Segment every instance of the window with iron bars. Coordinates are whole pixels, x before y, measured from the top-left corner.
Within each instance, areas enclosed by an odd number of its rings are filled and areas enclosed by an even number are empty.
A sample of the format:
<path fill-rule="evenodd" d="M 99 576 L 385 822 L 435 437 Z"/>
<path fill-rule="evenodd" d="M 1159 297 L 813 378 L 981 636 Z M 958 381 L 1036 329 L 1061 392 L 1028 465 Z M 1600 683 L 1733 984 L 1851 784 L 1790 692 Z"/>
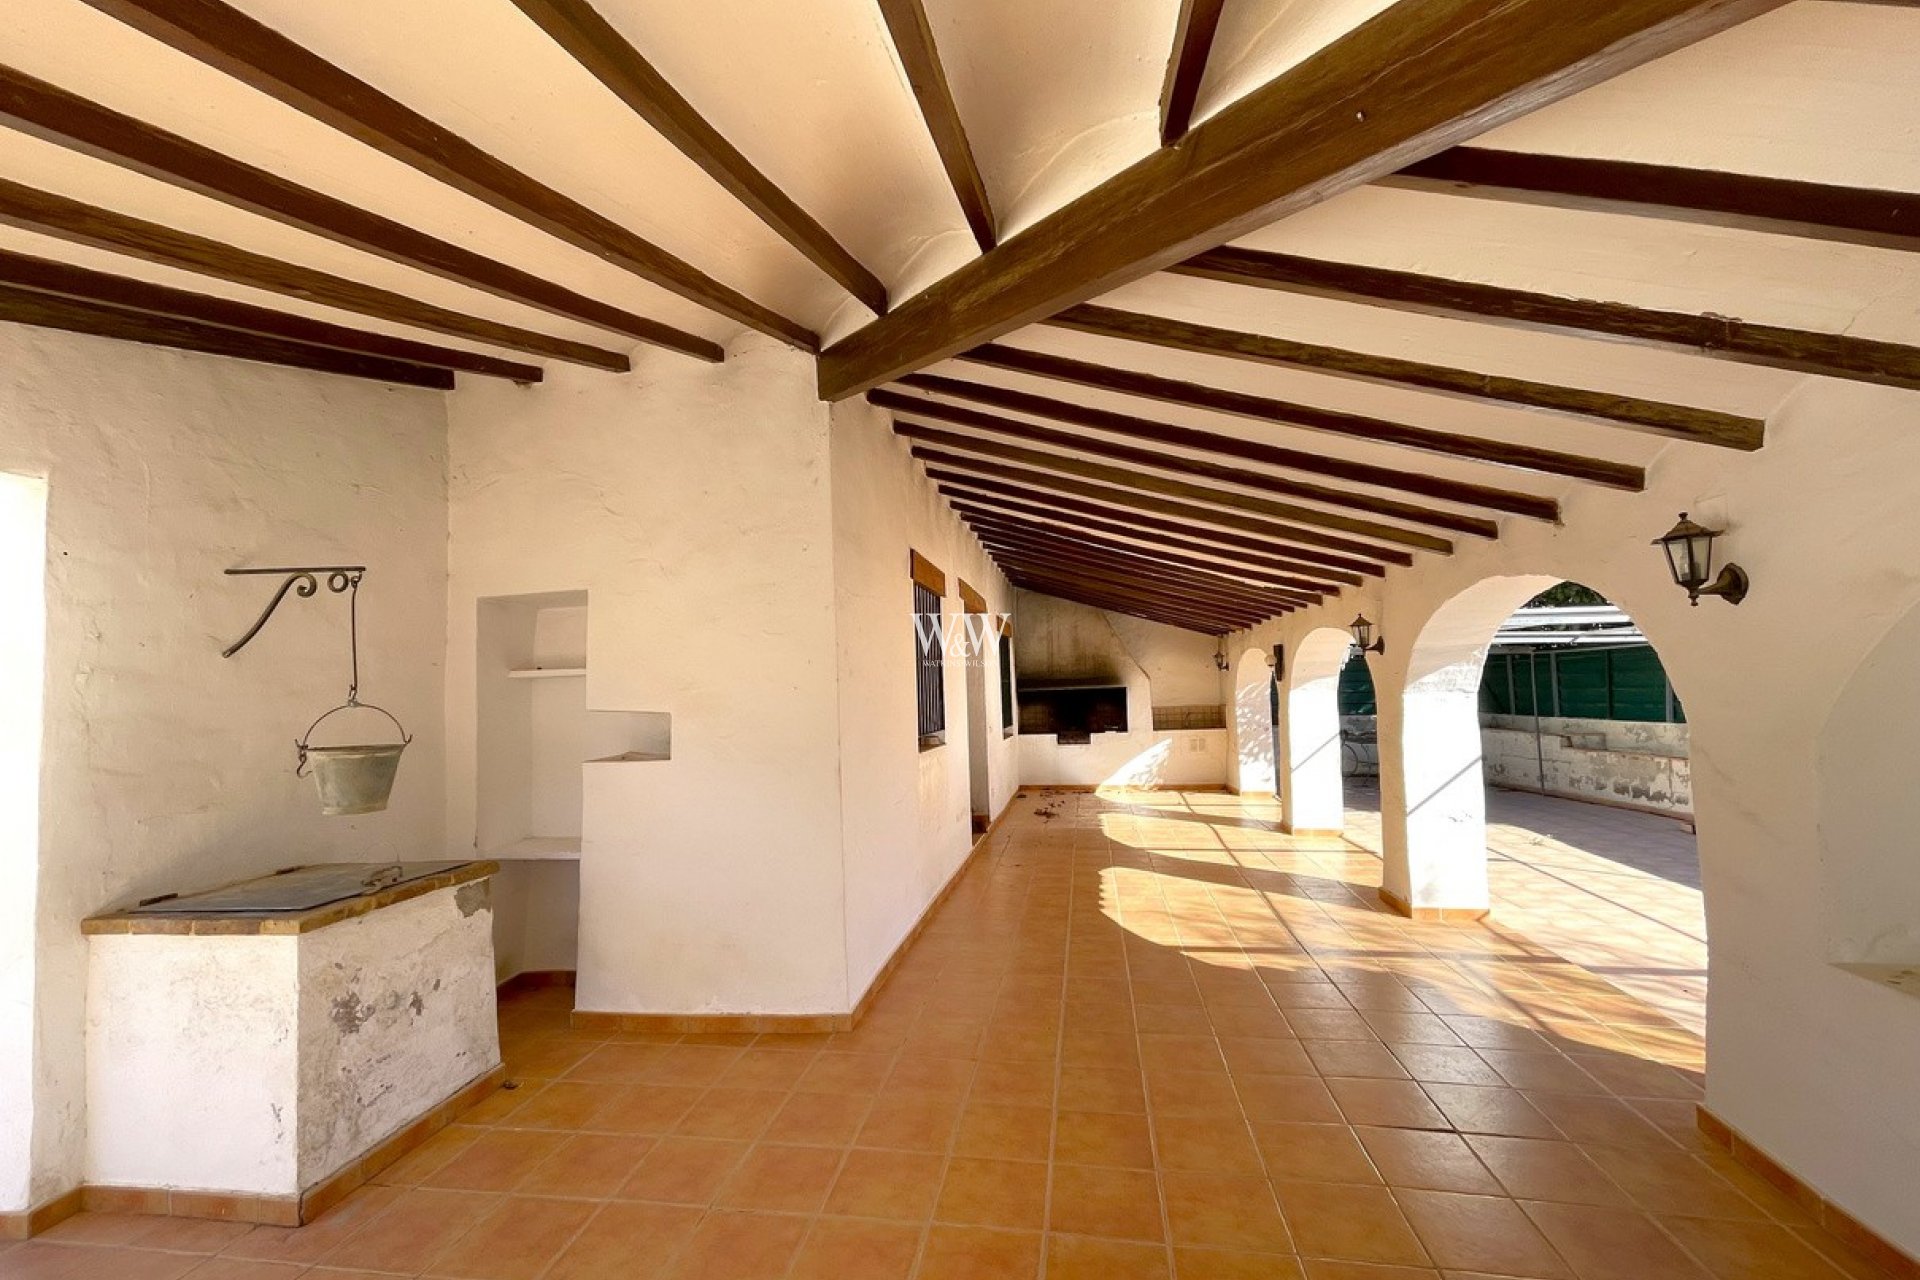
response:
<path fill-rule="evenodd" d="M 945 727 L 944 656 L 939 622 L 941 614 L 941 596 L 920 582 L 914 582 L 914 601 L 916 649 L 916 678 L 919 744 L 922 750 L 943 745 Z"/>
<path fill-rule="evenodd" d="M 1014 688 L 1014 664 L 1012 636 L 1003 630 L 998 641 L 1000 696 L 1003 730 L 1003 736 L 1012 736 L 1016 731 L 1016 718 Z"/>

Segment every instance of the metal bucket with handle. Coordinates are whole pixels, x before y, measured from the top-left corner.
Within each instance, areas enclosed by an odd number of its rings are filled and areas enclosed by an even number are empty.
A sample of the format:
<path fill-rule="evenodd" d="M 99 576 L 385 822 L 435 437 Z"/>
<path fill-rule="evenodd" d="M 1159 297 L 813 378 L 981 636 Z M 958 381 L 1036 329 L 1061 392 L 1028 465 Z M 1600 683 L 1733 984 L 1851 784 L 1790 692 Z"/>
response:
<path fill-rule="evenodd" d="M 317 787 L 323 815 L 339 816 L 375 813 L 386 809 L 402 752 L 412 740 L 395 717 L 382 707 L 351 700 L 328 711 L 318 718 L 296 743 L 298 755 L 297 776 L 306 776 L 310 768 Z M 329 717 L 349 709 L 364 709 L 378 712 L 392 722 L 401 739 L 396 742 L 323 746 L 311 745 L 312 733 Z"/>

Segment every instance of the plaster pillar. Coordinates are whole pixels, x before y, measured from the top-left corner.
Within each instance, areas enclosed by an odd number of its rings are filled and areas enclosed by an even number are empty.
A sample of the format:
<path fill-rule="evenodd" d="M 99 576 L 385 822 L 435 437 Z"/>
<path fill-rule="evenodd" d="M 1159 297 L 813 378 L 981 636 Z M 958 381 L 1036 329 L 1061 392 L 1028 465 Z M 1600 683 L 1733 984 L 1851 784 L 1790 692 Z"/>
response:
<path fill-rule="evenodd" d="M 1272 721 L 1272 671 L 1262 650 L 1254 649 L 1243 652 L 1233 669 L 1234 692 L 1230 712 L 1235 756 L 1232 782 L 1236 792 L 1243 795 L 1273 795 L 1276 790 L 1274 751 L 1275 738 Z"/>
<path fill-rule="evenodd" d="M 1315 632 L 1287 657 L 1287 670 L 1283 673 L 1278 752 L 1284 831 L 1299 835 L 1338 835 L 1344 827 L 1341 725 L 1339 711 L 1339 677 L 1351 645 L 1345 632 Z"/>

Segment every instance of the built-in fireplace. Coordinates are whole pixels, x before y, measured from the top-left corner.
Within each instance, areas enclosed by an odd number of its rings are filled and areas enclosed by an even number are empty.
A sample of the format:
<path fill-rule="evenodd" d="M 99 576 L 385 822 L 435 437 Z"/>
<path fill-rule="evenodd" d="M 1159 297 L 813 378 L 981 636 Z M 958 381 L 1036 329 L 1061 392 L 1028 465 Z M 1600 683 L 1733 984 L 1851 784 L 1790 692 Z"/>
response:
<path fill-rule="evenodd" d="M 1093 734 L 1128 732 L 1127 687 L 1107 681 L 1026 681 L 1018 689 L 1020 734 L 1054 734 L 1062 744 L 1087 743 Z"/>

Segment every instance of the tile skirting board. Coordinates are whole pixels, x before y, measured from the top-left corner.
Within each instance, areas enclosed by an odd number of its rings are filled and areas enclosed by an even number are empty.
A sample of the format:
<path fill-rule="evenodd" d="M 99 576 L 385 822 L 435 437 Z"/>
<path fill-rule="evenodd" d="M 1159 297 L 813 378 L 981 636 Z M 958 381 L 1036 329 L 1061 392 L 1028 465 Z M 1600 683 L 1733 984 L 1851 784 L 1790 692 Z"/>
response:
<path fill-rule="evenodd" d="M 1892 1280 L 1920 1280 L 1920 1259 L 1916 1259 L 1829 1200 L 1709 1110 L 1703 1103 L 1696 1107 L 1696 1122 L 1701 1133 L 1742 1165 L 1799 1205 L 1830 1235 L 1884 1269 Z"/>
<path fill-rule="evenodd" d="M 0 1240 L 23 1240 L 39 1234 L 81 1211 L 207 1219 L 290 1227 L 307 1224 L 451 1123 L 454 1119 L 499 1087 L 505 1078 L 505 1066 L 496 1066 L 472 1081 L 356 1159 L 297 1196 L 126 1186 L 84 1185 L 27 1212 L 0 1215 Z"/>
<path fill-rule="evenodd" d="M 1062 788 L 1020 788 L 982 834 L 974 838 L 968 854 L 935 894 L 877 972 L 851 1012 L 818 1014 L 646 1014 L 574 1010 L 570 1019 L 573 1028 L 628 1033 L 707 1034 L 819 1034 L 850 1031 L 857 1027 L 910 947 L 919 936 L 1005 820 L 1015 800 L 1028 793 Z"/>
<path fill-rule="evenodd" d="M 1492 914 L 1489 908 L 1414 907 L 1383 886 L 1378 891 L 1379 899 L 1396 914 L 1416 922 L 1454 924 L 1482 922 Z"/>

